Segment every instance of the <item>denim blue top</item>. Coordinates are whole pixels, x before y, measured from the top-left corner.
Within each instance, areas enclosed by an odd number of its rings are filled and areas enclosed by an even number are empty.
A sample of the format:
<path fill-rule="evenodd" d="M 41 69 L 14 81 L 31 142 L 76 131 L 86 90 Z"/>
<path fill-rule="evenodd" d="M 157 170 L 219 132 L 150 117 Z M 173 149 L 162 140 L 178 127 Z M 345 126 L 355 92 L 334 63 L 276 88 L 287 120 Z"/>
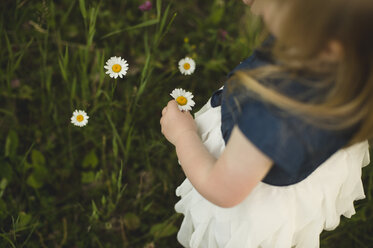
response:
<path fill-rule="evenodd" d="M 303 180 L 309 175 L 321 164 L 334 153 L 347 144 L 352 134 L 352 130 L 342 131 L 334 131 L 322 129 L 308 123 L 299 117 L 292 115 L 247 94 L 245 98 L 239 98 L 242 92 L 248 93 L 247 89 L 238 87 L 238 90 L 228 93 L 227 86 L 227 82 L 224 88 L 213 93 L 211 100 L 211 107 L 221 106 L 221 130 L 225 143 L 227 143 L 233 128 L 236 124 L 244 135 L 259 149 L 274 161 L 274 165 L 262 181 L 268 184 L 279 186 L 284 186 L 294 184 Z M 312 87 L 302 84 L 295 78 L 290 77 L 265 80 L 258 80 L 262 83 L 269 86 L 276 85 L 286 82 L 282 92 L 291 97 L 295 97 L 300 93 L 311 92 Z M 267 54 L 256 49 L 251 56 L 236 67 L 233 71 L 228 74 L 228 78 L 237 70 L 251 69 L 272 64 L 274 63 Z M 316 93 L 312 94 L 308 94 L 308 99 L 316 98 Z M 239 99 L 239 107 L 234 99 Z"/>

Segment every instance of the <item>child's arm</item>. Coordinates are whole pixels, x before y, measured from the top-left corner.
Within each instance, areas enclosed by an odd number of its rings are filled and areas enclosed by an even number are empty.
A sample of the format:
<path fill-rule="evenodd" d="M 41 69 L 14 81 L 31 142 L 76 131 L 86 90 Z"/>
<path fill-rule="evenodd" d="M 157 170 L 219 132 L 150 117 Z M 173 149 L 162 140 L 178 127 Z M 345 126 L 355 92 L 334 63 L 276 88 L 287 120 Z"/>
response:
<path fill-rule="evenodd" d="M 225 149 L 217 161 L 208 151 L 200 140 L 195 123 L 189 112 L 180 112 L 175 101 L 170 101 L 166 108 L 162 111 L 163 117 L 161 118 L 162 132 L 169 141 L 175 145 L 178 158 L 186 175 L 198 192 L 211 202 L 222 207 L 231 207 L 241 202 L 264 177 L 268 172 L 272 165 L 272 161 L 252 144 L 241 132 L 237 127 L 234 128 Z"/>

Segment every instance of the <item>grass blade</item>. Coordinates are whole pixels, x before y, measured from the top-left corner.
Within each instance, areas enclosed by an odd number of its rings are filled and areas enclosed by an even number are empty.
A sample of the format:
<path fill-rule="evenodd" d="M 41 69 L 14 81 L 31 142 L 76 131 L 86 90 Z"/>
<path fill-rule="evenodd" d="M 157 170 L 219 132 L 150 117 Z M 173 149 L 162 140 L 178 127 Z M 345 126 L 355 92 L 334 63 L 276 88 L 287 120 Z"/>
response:
<path fill-rule="evenodd" d="M 81 13 L 84 19 L 85 21 L 87 17 L 87 12 L 85 4 L 85 0 L 79 0 L 79 5 Z"/>
<path fill-rule="evenodd" d="M 150 26 L 157 24 L 159 21 L 156 19 L 152 19 L 147 21 L 146 21 L 136 25 L 129 27 L 120 30 L 114 31 L 105 35 L 100 38 L 103 39 L 104 39 L 114 35 L 119 34 L 125 31 L 128 31 L 133 30 Z"/>

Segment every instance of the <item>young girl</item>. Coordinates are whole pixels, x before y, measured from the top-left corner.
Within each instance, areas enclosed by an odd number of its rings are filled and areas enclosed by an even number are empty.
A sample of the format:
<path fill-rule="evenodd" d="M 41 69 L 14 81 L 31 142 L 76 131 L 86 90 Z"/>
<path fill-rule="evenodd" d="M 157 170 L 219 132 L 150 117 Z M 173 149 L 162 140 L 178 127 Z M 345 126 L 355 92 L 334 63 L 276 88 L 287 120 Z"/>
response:
<path fill-rule="evenodd" d="M 373 4 L 371 0 L 255 0 L 244 0 L 256 14 L 261 15 L 271 35 L 250 57 L 233 70 L 224 86 L 213 94 L 205 106 L 193 118 L 189 112 L 180 112 L 174 99 L 162 110 L 161 126 L 163 135 L 175 146 L 178 159 L 187 178 L 175 191 L 182 198 L 175 206 L 176 211 L 184 214 L 184 219 L 178 234 L 178 240 L 185 247 L 271 248 L 276 247 L 319 247 L 319 236 L 323 229 L 332 230 L 338 226 L 341 215 L 349 217 L 355 213 L 353 201 L 365 198 L 361 178 L 361 168 L 369 163 L 368 140 L 372 138 L 373 120 L 370 110 L 373 105 L 373 25 Z"/>

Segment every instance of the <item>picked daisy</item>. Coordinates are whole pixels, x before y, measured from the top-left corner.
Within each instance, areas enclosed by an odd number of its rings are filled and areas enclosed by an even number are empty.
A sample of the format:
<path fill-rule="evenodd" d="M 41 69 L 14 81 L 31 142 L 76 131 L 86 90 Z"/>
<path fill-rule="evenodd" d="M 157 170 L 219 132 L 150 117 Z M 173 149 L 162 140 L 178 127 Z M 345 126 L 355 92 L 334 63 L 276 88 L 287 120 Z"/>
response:
<path fill-rule="evenodd" d="M 175 99 L 177 103 L 180 110 L 183 111 L 190 111 L 195 104 L 195 102 L 191 99 L 194 97 L 192 93 L 190 92 L 188 92 L 183 89 L 179 88 L 180 89 L 174 89 L 170 95 Z"/>
<path fill-rule="evenodd" d="M 109 59 L 104 67 L 106 70 L 107 68 L 106 74 L 109 74 L 110 77 L 115 79 L 119 76 L 121 79 L 125 74 L 126 76 L 128 68 L 128 62 L 120 57 L 119 57 L 114 56 Z"/>
<path fill-rule="evenodd" d="M 86 113 L 85 111 L 81 110 L 76 110 L 73 112 L 73 116 L 71 118 L 71 123 L 72 123 L 76 126 L 82 127 L 86 125 L 88 122 L 89 117 Z"/>
<path fill-rule="evenodd" d="M 178 62 L 180 72 L 185 75 L 191 75 L 195 70 L 196 66 L 195 62 L 192 58 L 188 57 L 186 57 L 182 59 Z"/>

